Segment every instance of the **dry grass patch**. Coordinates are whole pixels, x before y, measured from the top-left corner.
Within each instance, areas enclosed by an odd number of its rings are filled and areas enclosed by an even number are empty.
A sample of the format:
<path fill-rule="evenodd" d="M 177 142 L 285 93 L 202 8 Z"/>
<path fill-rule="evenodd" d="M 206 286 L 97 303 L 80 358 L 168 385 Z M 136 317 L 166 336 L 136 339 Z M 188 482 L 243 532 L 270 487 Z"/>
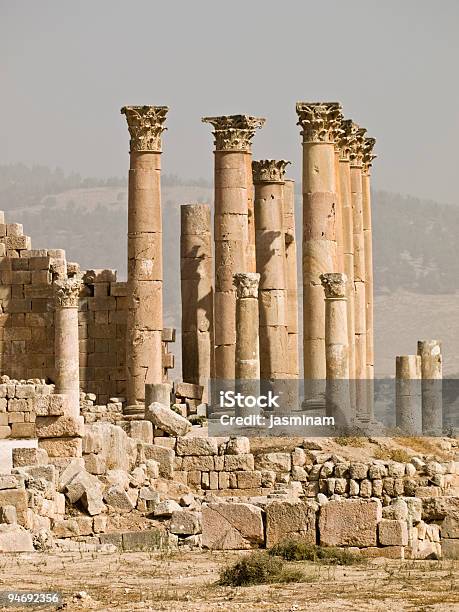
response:
<path fill-rule="evenodd" d="M 303 572 L 297 569 L 286 566 L 280 558 L 271 555 L 266 552 L 257 551 L 244 556 L 239 559 L 235 563 L 224 566 L 220 572 L 220 576 L 218 584 L 222 586 L 248 586 L 261 584 L 301 582 L 307 579 Z"/>

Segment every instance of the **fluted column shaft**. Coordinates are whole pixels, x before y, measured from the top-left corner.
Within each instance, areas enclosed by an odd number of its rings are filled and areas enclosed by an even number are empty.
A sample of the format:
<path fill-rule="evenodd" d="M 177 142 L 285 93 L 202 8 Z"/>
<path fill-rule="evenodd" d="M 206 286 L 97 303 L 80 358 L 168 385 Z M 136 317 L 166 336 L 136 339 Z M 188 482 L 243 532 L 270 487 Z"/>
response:
<path fill-rule="evenodd" d="M 374 378 L 374 293 L 373 270 L 372 220 L 371 197 L 371 183 L 370 174 L 371 164 L 373 157 L 372 152 L 375 141 L 373 138 L 365 138 L 364 143 L 364 151 L 362 171 L 362 197 L 363 219 L 364 252 L 365 262 L 365 288 L 366 342 L 366 377 L 370 380 Z"/>

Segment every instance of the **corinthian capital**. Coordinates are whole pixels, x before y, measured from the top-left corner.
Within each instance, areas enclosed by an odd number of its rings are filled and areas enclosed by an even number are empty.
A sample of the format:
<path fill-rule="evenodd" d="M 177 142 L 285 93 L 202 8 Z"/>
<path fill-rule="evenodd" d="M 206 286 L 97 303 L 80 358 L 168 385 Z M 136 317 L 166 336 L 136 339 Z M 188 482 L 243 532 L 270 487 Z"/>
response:
<path fill-rule="evenodd" d="M 261 160 L 252 162 L 252 171 L 254 183 L 265 182 L 284 182 L 285 168 L 291 162 L 284 160 Z"/>
<path fill-rule="evenodd" d="M 378 156 L 373 155 L 373 150 L 375 143 L 375 139 L 370 137 L 365 137 L 363 145 L 363 169 L 362 169 L 364 173 L 368 174 L 372 165 L 372 160 Z"/>
<path fill-rule="evenodd" d="M 297 123 L 301 128 L 304 143 L 309 142 L 334 143 L 339 134 L 342 118 L 341 105 L 337 102 L 298 102 L 296 105 L 296 110 L 299 119 Z"/>
<path fill-rule="evenodd" d="M 349 154 L 350 158 L 351 166 L 358 167 L 362 167 L 363 161 L 364 149 L 364 145 L 366 129 L 359 126 L 355 123 L 351 122 L 349 133 Z"/>
<path fill-rule="evenodd" d="M 353 133 L 353 126 L 355 125 L 351 119 L 347 119 L 342 121 L 341 126 L 340 135 L 339 133 L 338 143 L 340 151 L 340 161 L 350 161 L 351 141 Z"/>
<path fill-rule="evenodd" d="M 210 123 L 214 128 L 213 134 L 215 139 L 214 143 L 216 151 L 236 151 L 251 152 L 251 140 L 255 133 L 256 129 L 260 129 L 264 124 L 266 120 L 264 118 L 242 115 L 230 115 L 232 116 L 203 117 L 201 122 Z"/>
<path fill-rule="evenodd" d="M 163 131 L 167 129 L 163 125 L 169 108 L 165 106 L 126 106 L 121 109 L 121 113 L 125 115 L 127 120 L 129 133 L 131 137 L 130 142 L 130 152 L 143 152 L 147 151 L 154 152 L 161 152 L 161 135 Z"/>
<path fill-rule="evenodd" d="M 346 298 L 346 288 L 347 278 L 346 274 L 342 273 L 326 273 L 319 276 L 325 292 L 325 297 L 328 299 L 342 299 Z"/>
<path fill-rule="evenodd" d="M 233 283 L 236 288 L 237 297 L 238 299 L 245 298 L 258 298 L 258 289 L 260 277 L 260 273 L 237 273 L 233 275 Z"/>
<path fill-rule="evenodd" d="M 81 275 L 77 275 L 72 278 L 56 279 L 53 284 L 54 293 L 55 308 L 78 308 L 79 293 L 83 284 Z"/>

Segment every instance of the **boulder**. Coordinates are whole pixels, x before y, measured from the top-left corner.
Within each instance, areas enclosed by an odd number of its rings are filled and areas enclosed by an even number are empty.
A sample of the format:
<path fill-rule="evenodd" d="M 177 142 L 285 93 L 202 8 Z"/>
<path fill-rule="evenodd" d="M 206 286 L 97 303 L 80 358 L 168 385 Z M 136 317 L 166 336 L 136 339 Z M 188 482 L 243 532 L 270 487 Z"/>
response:
<path fill-rule="evenodd" d="M 320 544 L 328 546 L 349 546 L 368 547 L 377 545 L 377 525 L 381 519 L 382 509 L 380 501 L 372 499 L 368 500 L 350 499 L 341 501 L 331 501 L 320 508 L 319 521 Z"/>
<path fill-rule="evenodd" d="M 190 422 L 185 418 L 179 415 L 168 407 L 156 402 L 154 402 L 146 408 L 145 415 L 146 420 L 150 421 L 158 428 L 173 436 L 183 436 L 190 431 L 192 427 Z"/>
<path fill-rule="evenodd" d="M 266 546 L 271 547 L 280 541 L 287 538 L 301 539 L 308 543 L 312 544 L 316 544 L 316 519 L 317 505 L 313 502 L 305 502 L 297 500 L 281 500 L 268 503 L 265 510 L 266 514 Z"/>
<path fill-rule="evenodd" d="M 248 549 L 261 546 L 264 542 L 264 532 L 261 508 L 248 503 L 212 503 L 202 508 L 202 546 L 210 549 L 229 550 Z"/>

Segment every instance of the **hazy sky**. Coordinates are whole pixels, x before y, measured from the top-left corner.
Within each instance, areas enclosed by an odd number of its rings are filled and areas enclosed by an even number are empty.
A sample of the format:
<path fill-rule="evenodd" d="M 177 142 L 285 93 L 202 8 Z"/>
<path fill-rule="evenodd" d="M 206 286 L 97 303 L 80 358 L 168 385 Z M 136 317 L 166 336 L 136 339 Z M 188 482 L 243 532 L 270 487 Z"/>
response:
<path fill-rule="evenodd" d="M 304 0 L 212 0 L 123 0 L 76 0 L 0 0 L 1 107 L 0 120 L 0 164 L 19 161 L 57 166 L 92 176 L 126 175 L 128 165 L 128 131 L 119 107 L 126 104 L 154 104 L 171 106 L 163 146 L 163 171 L 187 177 L 211 177 L 213 160 L 210 126 L 199 121 L 202 115 L 243 113 L 267 117 L 267 123 L 254 139 L 255 158 L 286 158 L 295 162 L 290 174 L 298 179 L 301 156 L 300 137 L 294 108 L 297 100 L 340 100 L 346 115 L 366 127 L 377 140 L 374 180 L 375 187 L 459 204 L 457 189 L 459 122 L 459 1 L 453 0 L 330 0 L 323 2 Z"/>

